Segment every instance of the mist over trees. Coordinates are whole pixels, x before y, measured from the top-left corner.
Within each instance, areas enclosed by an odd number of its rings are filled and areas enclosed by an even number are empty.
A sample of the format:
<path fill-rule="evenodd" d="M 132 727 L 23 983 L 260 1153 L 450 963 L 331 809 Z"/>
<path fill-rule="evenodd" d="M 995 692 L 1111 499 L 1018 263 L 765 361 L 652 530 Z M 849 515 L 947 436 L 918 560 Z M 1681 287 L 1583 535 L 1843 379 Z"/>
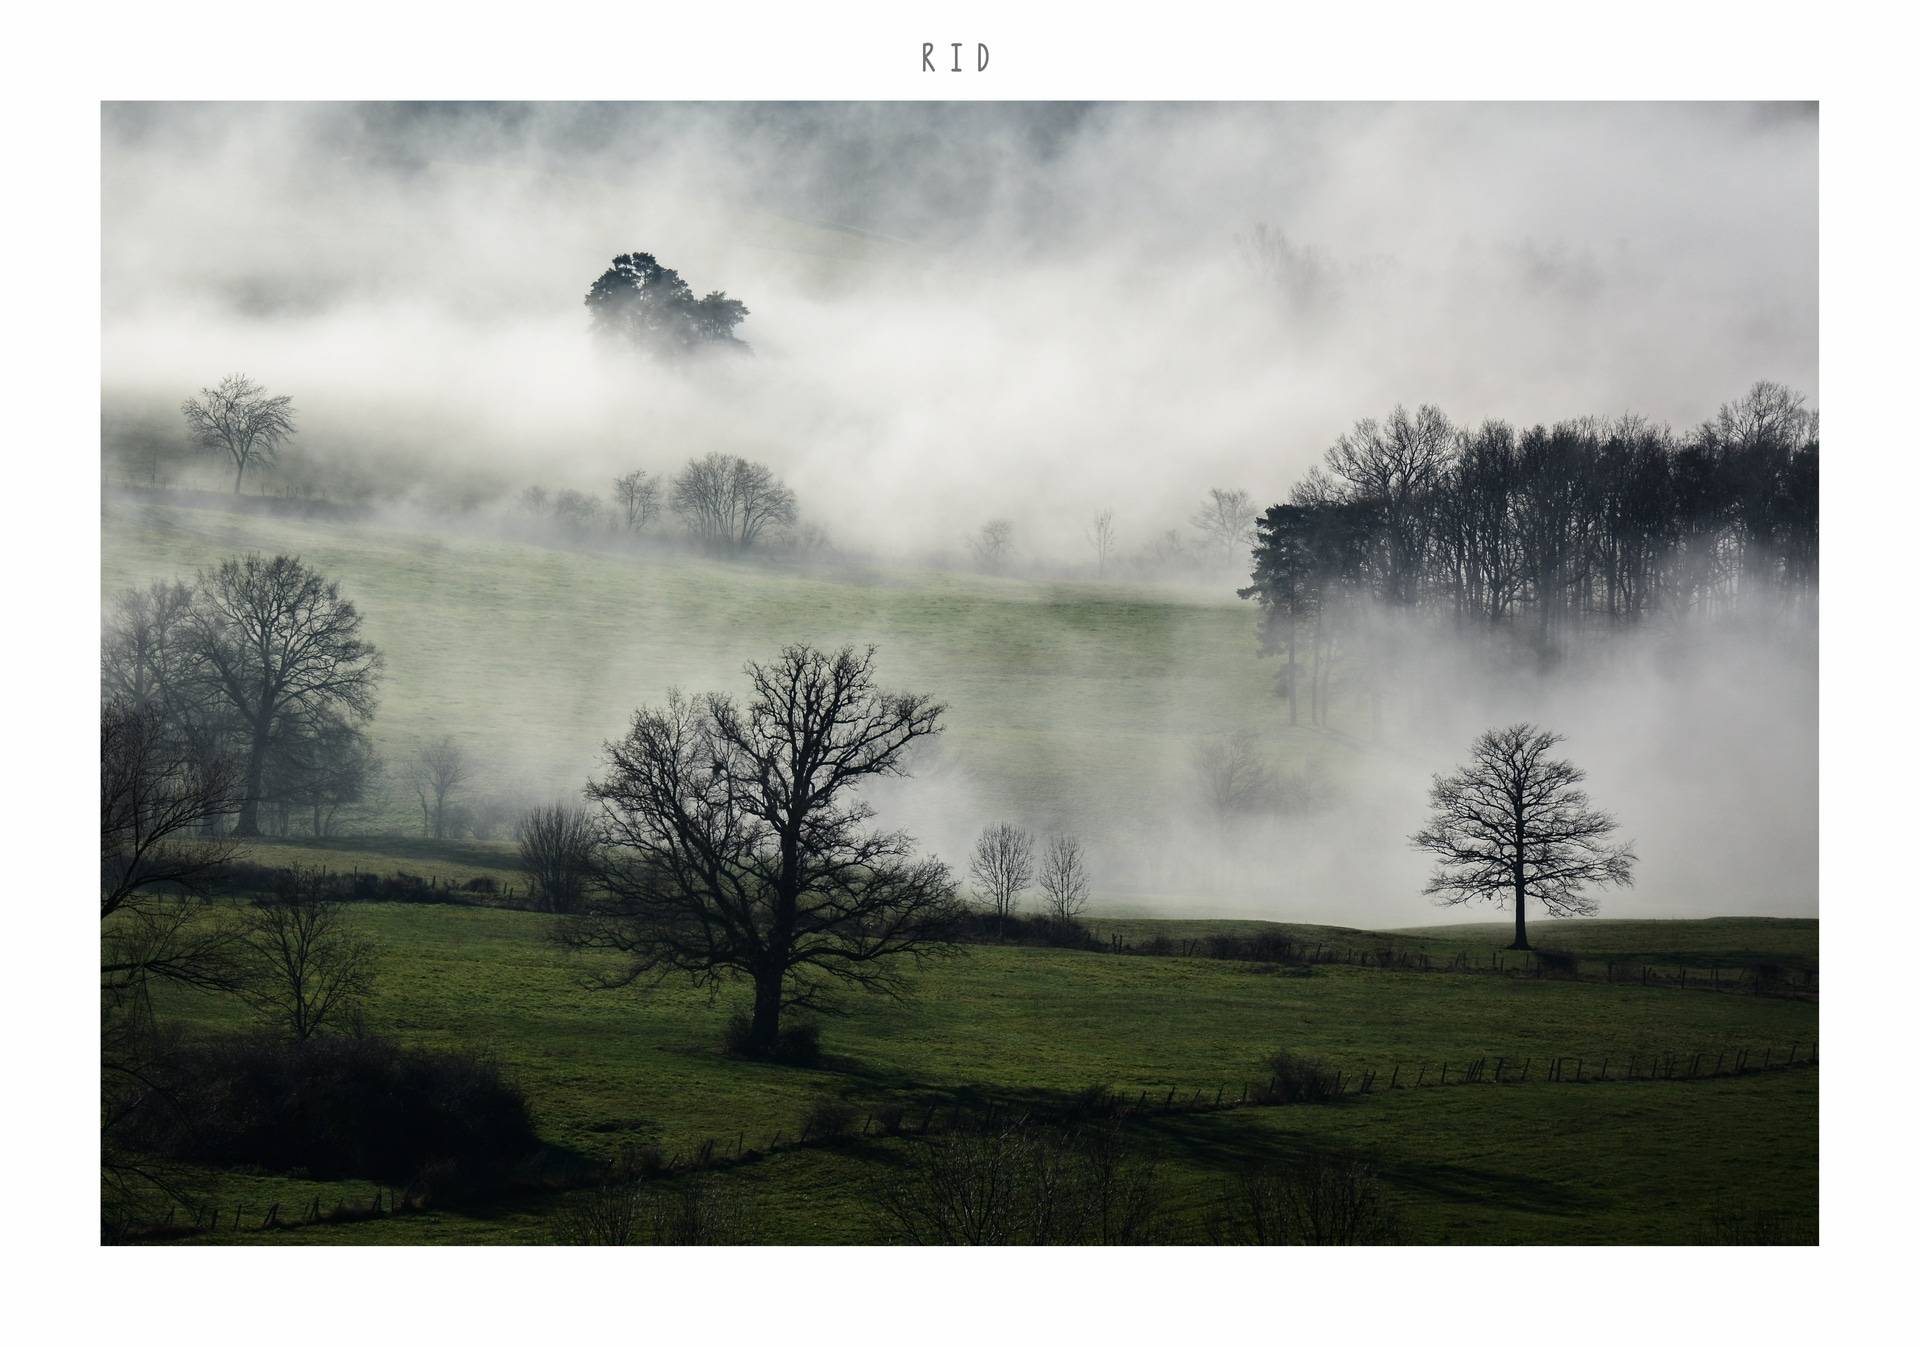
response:
<path fill-rule="evenodd" d="M 1579 638 L 1686 611 L 1716 614 L 1755 604 L 1812 614 L 1818 586 L 1818 418 L 1802 395 L 1763 381 L 1682 437 L 1637 417 L 1589 418 L 1518 430 L 1501 421 L 1459 428 L 1432 406 L 1359 422 L 1293 490 L 1288 502 L 1272 506 L 1259 518 L 1251 584 L 1239 592 L 1262 609 L 1261 653 L 1287 660 L 1280 684 L 1295 723 L 1304 675 L 1313 724 L 1324 723 L 1331 670 L 1341 660 L 1377 703 L 1376 671 L 1387 658 L 1381 614 L 1417 613 L 1555 659 Z"/>
<path fill-rule="evenodd" d="M 729 349 L 744 352 L 751 348 L 733 332 L 750 313 L 745 304 L 717 290 L 698 298 L 678 272 L 659 263 L 651 253 L 620 254 L 592 284 L 585 298 L 594 334 L 652 358 L 670 360 L 685 357 L 703 349 Z"/>

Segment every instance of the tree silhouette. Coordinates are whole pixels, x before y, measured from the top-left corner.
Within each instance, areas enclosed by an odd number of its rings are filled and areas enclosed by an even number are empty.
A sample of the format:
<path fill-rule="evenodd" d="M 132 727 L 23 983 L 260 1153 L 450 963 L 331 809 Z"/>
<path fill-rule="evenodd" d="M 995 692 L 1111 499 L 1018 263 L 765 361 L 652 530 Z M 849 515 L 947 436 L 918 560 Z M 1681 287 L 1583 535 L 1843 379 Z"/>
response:
<path fill-rule="evenodd" d="M 747 344 L 734 335 L 734 330 L 751 312 L 743 303 L 718 290 L 696 299 L 688 283 L 674 269 L 663 266 L 651 253 L 629 253 L 614 258 L 609 268 L 594 281 L 585 297 L 594 332 L 658 359 L 673 359 L 707 347 L 748 351 Z"/>
<path fill-rule="evenodd" d="M 270 466 L 276 461 L 279 444 L 296 433 L 290 396 L 267 397 L 265 389 L 241 373 L 227 375 L 214 388 L 203 388 L 199 396 L 185 400 L 180 407 L 195 443 L 203 449 L 226 454 L 235 467 L 234 492 L 239 495 L 245 470 L 251 465 Z"/>
<path fill-rule="evenodd" d="M 624 957 L 624 968 L 595 979 L 606 987 L 686 975 L 698 986 L 718 987 L 738 973 L 755 985 L 750 1044 L 760 1054 L 774 1051 L 784 1010 L 821 1004 L 834 982 L 894 995 L 904 992 L 901 964 L 950 951 L 959 913 L 953 880 L 940 860 L 915 858 L 909 835 L 868 829 L 874 810 L 858 793 L 873 778 L 904 775 L 908 749 L 938 732 L 943 707 L 922 695 L 878 690 L 872 677 L 873 650 L 827 653 L 794 644 L 773 661 L 746 666 L 753 694 L 745 706 L 718 692 L 691 699 L 674 692 L 664 707 L 640 709 L 625 740 L 607 746 L 608 773 L 587 789 L 603 810 L 600 880 L 582 917 L 562 924 L 557 938 L 576 949 L 612 951 Z"/>
<path fill-rule="evenodd" d="M 1425 891 L 1447 906 L 1486 898 L 1502 906 L 1511 899 L 1515 910 L 1515 950 L 1527 950 L 1526 913 L 1530 897 L 1555 916 L 1591 915 L 1599 904 L 1582 891 L 1586 886 L 1631 885 L 1636 857 L 1630 845 L 1614 846 L 1604 841 L 1617 827 L 1613 816 L 1592 808 L 1581 785 L 1586 773 L 1569 762 L 1544 757 L 1563 737 L 1523 723 L 1484 733 L 1474 742 L 1472 762 L 1451 776 L 1436 776 L 1429 796 L 1434 812 L 1426 827 L 1411 837 L 1412 845 L 1440 857 Z"/>

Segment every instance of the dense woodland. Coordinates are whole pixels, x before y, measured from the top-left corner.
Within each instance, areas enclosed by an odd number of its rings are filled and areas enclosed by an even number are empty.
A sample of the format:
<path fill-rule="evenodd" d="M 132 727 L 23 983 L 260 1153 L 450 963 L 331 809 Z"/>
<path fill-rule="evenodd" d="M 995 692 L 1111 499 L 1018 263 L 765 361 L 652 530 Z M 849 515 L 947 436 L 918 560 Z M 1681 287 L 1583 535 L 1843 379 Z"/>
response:
<path fill-rule="evenodd" d="M 1520 429 L 1500 420 L 1462 428 L 1430 405 L 1359 422 L 1292 491 L 1257 520 L 1252 584 L 1239 592 L 1262 607 L 1262 652 L 1286 660 L 1280 684 L 1297 719 L 1303 680 L 1312 720 L 1323 721 L 1333 672 L 1345 663 L 1366 683 L 1370 649 L 1390 640 L 1385 616 L 1411 613 L 1554 661 L 1585 635 L 1690 611 L 1718 614 L 1762 604 L 1812 615 L 1818 599 L 1818 417 L 1801 394 L 1764 381 L 1684 436 L 1630 414 L 1608 422 L 1591 417 Z"/>

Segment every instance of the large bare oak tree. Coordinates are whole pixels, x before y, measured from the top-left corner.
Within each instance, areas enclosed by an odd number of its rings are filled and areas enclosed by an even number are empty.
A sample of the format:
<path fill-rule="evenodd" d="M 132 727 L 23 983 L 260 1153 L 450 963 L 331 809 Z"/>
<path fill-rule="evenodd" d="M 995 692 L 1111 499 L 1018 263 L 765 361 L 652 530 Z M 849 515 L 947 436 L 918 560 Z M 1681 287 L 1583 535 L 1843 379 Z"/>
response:
<path fill-rule="evenodd" d="M 771 661 L 746 666 L 752 697 L 743 705 L 718 692 L 690 699 L 674 692 L 665 706 L 637 711 L 627 738 L 607 746 L 607 774 L 587 788 L 602 810 L 603 859 L 596 892 L 585 915 L 561 922 L 558 938 L 578 949 L 616 952 L 623 966 L 596 979 L 606 987 L 655 982 L 681 974 L 710 989 L 739 974 L 755 985 L 750 1046 L 763 1054 L 776 1048 L 784 1010 L 820 1006 L 836 982 L 897 996 L 904 991 L 903 964 L 950 951 L 958 913 L 954 882 L 943 862 L 915 856 L 911 837 L 867 827 L 874 811 L 858 792 L 875 778 L 904 775 L 909 748 L 937 733 L 944 708 L 924 695 L 879 690 L 873 681 L 873 650 L 830 653 L 796 644 Z"/>
<path fill-rule="evenodd" d="M 1413 845 L 1440 857 L 1425 891 L 1447 906 L 1483 899 L 1515 905 L 1515 950 L 1529 949 L 1526 927 L 1527 902 L 1532 898 L 1554 916 L 1589 915 L 1598 910 L 1597 901 L 1582 891 L 1589 886 L 1630 886 L 1636 856 L 1631 847 L 1607 842 L 1617 825 L 1612 815 L 1593 808 L 1581 785 L 1586 773 L 1568 761 L 1545 756 L 1563 737 L 1525 723 L 1483 733 L 1474 743 L 1472 762 L 1451 776 L 1436 776 L 1429 796 L 1434 812 L 1426 827 L 1411 838 Z"/>

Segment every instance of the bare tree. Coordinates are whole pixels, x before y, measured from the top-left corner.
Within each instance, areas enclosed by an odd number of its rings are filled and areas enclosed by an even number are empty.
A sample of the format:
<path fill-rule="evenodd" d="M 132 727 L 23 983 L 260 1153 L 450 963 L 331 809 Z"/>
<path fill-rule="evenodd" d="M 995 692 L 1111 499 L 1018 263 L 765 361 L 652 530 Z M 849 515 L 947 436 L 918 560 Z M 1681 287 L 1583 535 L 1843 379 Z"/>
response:
<path fill-rule="evenodd" d="M 1011 554 L 1014 527 L 1008 519 L 996 518 L 985 523 L 978 532 L 969 539 L 969 545 L 979 566 L 988 573 L 997 573 L 1004 568 Z"/>
<path fill-rule="evenodd" d="M 1240 553 L 1251 544 L 1256 513 L 1250 493 L 1241 489 L 1216 488 L 1209 489 L 1207 501 L 1190 520 L 1191 525 L 1220 550 L 1223 561 L 1230 564 L 1238 560 Z"/>
<path fill-rule="evenodd" d="M 698 542 L 741 552 L 751 548 L 773 527 L 791 527 L 797 521 L 797 503 L 793 492 L 778 480 L 769 468 L 737 456 L 715 452 L 690 461 L 672 481 L 669 504 Z"/>
<path fill-rule="evenodd" d="M 536 484 L 525 487 L 518 495 L 515 502 L 516 508 L 521 512 L 536 518 L 543 518 L 551 512 L 551 500 L 546 489 Z"/>
<path fill-rule="evenodd" d="M 248 1000 L 264 1015 L 284 1027 L 294 1040 L 303 1042 L 354 1014 L 371 994 L 377 953 L 372 943 L 354 932 L 344 904 L 328 895 L 325 875 L 298 869 L 275 893 L 255 898 L 244 915 L 245 938 L 250 974 L 245 989 Z"/>
<path fill-rule="evenodd" d="M 206 753 L 171 732 L 157 708 L 116 700 L 103 707 L 100 732 L 102 992 L 113 998 L 144 999 L 146 983 L 154 977 L 212 991 L 230 989 L 234 982 L 231 958 L 232 932 L 182 900 L 202 895 L 237 851 L 233 838 L 220 830 L 239 807 L 239 774 L 231 759 Z"/>
<path fill-rule="evenodd" d="M 1049 916 L 1062 923 L 1075 921 L 1087 905 L 1089 881 L 1084 850 L 1079 840 L 1070 834 L 1050 838 L 1042 861 L 1039 879 Z"/>
<path fill-rule="evenodd" d="M 1237 731 L 1221 739 L 1203 740 L 1194 747 L 1193 764 L 1206 804 L 1217 817 L 1224 820 L 1268 807 L 1276 803 L 1276 783 L 1272 772 L 1261 758 L 1256 737 L 1249 731 Z"/>
<path fill-rule="evenodd" d="M 1527 950 L 1526 904 L 1533 897 L 1553 916 L 1589 915 L 1598 910 L 1597 901 L 1580 891 L 1586 886 L 1630 886 L 1636 856 L 1630 845 L 1616 846 L 1604 841 L 1617 827 L 1612 815 L 1590 808 L 1587 793 L 1579 787 L 1586 773 L 1566 760 L 1547 760 L 1544 755 L 1563 737 L 1524 723 L 1484 733 L 1474 742 L 1472 762 L 1451 776 L 1435 776 L 1429 799 L 1435 812 L 1425 828 L 1411 837 L 1412 845 L 1440 857 L 1424 891 L 1446 906 L 1482 899 L 1514 904 L 1516 925 L 1512 949 Z"/>
<path fill-rule="evenodd" d="M 543 910 L 556 913 L 574 913 L 580 908 L 593 869 L 596 834 L 593 816 L 581 809 L 558 803 L 531 809 L 521 818 L 517 830 L 519 853 L 523 870 L 528 874 L 532 892 Z"/>
<path fill-rule="evenodd" d="M 237 719 L 246 745 L 244 795 L 235 830 L 241 836 L 259 835 L 258 813 L 269 756 L 286 719 L 331 716 L 359 723 L 372 717 L 382 660 L 377 650 L 360 636 L 362 618 L 352 603 L 340 598 L 338 587 L 292 557 L 249 555 L 200 574 L 192 617 L 193 652 L 205 665 L 211 686 Z"/>
<path fill-rule="evenodd" d="M 442 735 L 422 745 L 414 757 L 411 779 L 422 812 L 423 836 L 438 840 L 447 838 L 449 831 L 449 805 L 456 793 L 468 783 L 473 774 L 472 762 L 463 746 L 450 735 Z"/>
<path fill-rule="evenodd" d="M 552 518 L 563 528 L 577 535 L 586 535 L 601 524 L 605 507 L 600 500 L 577 490 L 563 489 L 554 496 L 552 506 Z"/>
<path fill-rule="evenodd" d="M 896 996 L 904 991 L 902 964 L 951 951 L 959 912 L 949 871 L 938 859 L 916 859 L 908 835 L 867 829 L 874 810 L 858 793 L 876 778 L 903 775 L 909 747 L 937 733 L 944 708 L 922 695 L 882 691 L 873 684 L 873 650 L 830 653 L 795 644 L 774 660 L 745 667 L 753 696 L 744 706 L 717 692 L 692 699 L 673 693 L 664 707 L 639 710 L 625 740 L 607 746 L 608 773 L 588 788 L 603 809 L 603 863 L 584 917 L 563 924 L 557 938 L 576 949 L 613 951 L 625 957 L 622 971 L 598 979 L 605 987 L 657 982 L 677 974 L 714 988 L 738 973 L 755 984 L 750 1044 L 763 1054 L 776 1048 L 783 1010 L 820 1004 L 835 982 Z"/>
<path fill-rule="evenodd" d="M 636 533 L 641 532 L 657 517 L 660 506 L 660 480 L 642 470 L 637 469 L 613 479 L 613 495 L 626 531 Z"/>
<path fill-rule="evenodd" d="M 1095 552 L 1097 567 L 1097 574 L 1103 578 L 1116 544 L 1116 533 L 1114 523 L 1114 513 L 1110 507 L 1100 511 L 1094 516 L 1087 533 L 1088 540 Z"/>
<path fill-rule="evenodd" d="M 987 827 L 976 841 L 969 868 L 982 897 L 1003 925 L 1016 908 L 1019 896 L 1033 880 L 1032 835 L 1012 824 L 1004 822 Z"/>
<path fill-rule="evenodd" d="M 276 461 L 279 445 L 296 433 L 290 396 L 267 397 L 264 388 L 242 374 L 227 375 L 214 388 L 203 388 L 197 398 L 188 398 L 180 407 L 195 443 L 206 450 L 225 453 L 235 467 L 234 492 L 239 495 L 244 472 L 250 465 L 270 466 Z"/>

